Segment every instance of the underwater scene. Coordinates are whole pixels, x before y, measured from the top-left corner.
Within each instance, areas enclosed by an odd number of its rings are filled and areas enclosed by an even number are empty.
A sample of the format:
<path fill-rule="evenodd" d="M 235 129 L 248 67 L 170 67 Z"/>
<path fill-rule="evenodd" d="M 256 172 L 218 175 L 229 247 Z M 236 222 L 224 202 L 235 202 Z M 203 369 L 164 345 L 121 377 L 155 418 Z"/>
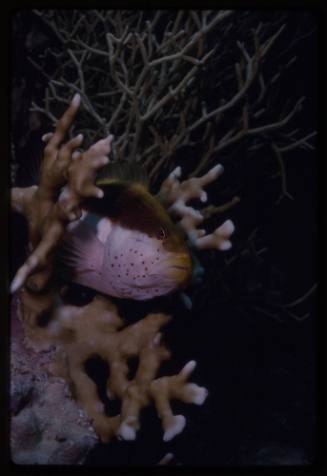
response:
<path fill-rule="evenodd" d="M 11 20 L 10 237 L 10 461 L 17 466 L 151 467 L 166 466 L 221 468 L 311 466 L 318 461 L 318 326 L 317 305 L 318 259 L 317 95 L 318 20 L 314 10 L 158 10 L 33 9 L 16 11 Z"/>

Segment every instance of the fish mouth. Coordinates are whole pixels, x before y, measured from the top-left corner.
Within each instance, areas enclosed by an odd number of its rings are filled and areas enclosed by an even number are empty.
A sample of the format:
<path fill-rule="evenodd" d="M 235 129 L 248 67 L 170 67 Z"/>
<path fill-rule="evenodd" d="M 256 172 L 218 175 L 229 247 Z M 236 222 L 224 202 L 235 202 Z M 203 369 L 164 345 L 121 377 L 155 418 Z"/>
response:
<path fill-rule="evenodd" d="M 192 272 L 192 263 L 189 255 L 185 254 L 181 254 L 183 255 L 178 255 L 170 258 L 164 261 L 165 268 L 163 272 L 166 277 L 170 280 L 172 280 L 178 285 L 182 285 L 187 283 L 191 276 Z"/>

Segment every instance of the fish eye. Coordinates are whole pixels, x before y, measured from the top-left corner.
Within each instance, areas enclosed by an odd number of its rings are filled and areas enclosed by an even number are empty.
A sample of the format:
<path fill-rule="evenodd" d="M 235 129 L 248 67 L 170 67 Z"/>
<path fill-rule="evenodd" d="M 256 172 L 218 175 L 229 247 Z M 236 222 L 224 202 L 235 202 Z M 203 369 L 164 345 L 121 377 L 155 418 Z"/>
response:
<path fill-rule="evenodd" d="M 159 240 L 163 240 L 166 239 L 167 235 L 167 231 L 164 229 L 166 228 L 160 227 L 156 234 L 156 236 Z"/>

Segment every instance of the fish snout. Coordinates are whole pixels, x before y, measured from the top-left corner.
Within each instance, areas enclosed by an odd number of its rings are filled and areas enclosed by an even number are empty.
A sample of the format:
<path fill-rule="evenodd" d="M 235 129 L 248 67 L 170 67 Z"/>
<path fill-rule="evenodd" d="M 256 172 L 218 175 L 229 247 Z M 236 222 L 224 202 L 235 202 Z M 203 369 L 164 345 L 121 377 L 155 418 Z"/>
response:
<path fill-rule="evenodd" d="M 174 255 L 166 261 L 166 265 L 165 274 L 169 279 L 174 280 L 177 286 L 183 286 L 187 284 L 191 277 L 192 273 L 192 262 L 190 257 L 188 253 L 179 253 Z"/>

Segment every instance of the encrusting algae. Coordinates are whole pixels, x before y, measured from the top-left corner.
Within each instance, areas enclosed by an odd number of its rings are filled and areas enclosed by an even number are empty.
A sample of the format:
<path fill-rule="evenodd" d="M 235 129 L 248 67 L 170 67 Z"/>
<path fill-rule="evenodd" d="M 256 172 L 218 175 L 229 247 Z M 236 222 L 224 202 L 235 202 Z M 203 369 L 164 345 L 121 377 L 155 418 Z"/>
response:
<path fill-rule="evenodd" d="M 233 224 L 229 219 L 209 235 L 197 227 L 206 219 L 203 214 L 186 203 L 193 199 L 208 200 L 204 187 L 215 180 L 223 171 L 222 166 L 216 164 L 207 174 L 180 182 L 181 168 L 175 169 L 163 183 L 156 197 L 150 193 L 145 175 L 137 164 L 109 163 L 108 156 L 111 150 L 112 136 L 97 142 L 84 152 L 78 152 L 84 138 L 79 135 L 62 145 L 65 135 L 72 123 L 80 104 L 80 95 L 75 95 L 69 107 L 57 124 L 55 131 L 44 136 L 46 144 L 39 185 L 27 188 L 13 188 L 11 193 L 13 210 L 24 215 L 28 224 L 31 254 L 17 273 L 11 285 L 11 292 L 20 291 L 20 316 L 29 345 L 38 350 L 54 345 L 57 351 L 49 372 L 63 378 L 70 386 L 77 401 L 86 411 L 99 437 L 105 443 L 115 436 L 127 440 L 134 440 L 140 424 L 140 412 L 147 405 L 154 403 L 164 431 L 163 438 L 167 442 L 182 431 L 185 425 L 185 416 L 173 414 L 170 403 L 174 398 L 186 403 L 203 404 L 208 393 L 206 389 L 186 381 L 196 365 L 195 361 L 188 362 L 177 375 L 157 378 L 157 374 L 162 361 L 170 357 L 170 352 L 161 342 L 161 329 L 172 317 L 160 313 L 148 315 L 134 324 L 126 327 L 110 297 L 144 300 L 184 289 L 192 279 L 192 263 L 190 248 L 226 250 L 231 247 L 230 236 L 234 230 Z M 98 394 L 97 386 L 85 371 L 85 363 L 96 354 L 109 364 L 110 372 L 106 385 L 108 398 L 121 400 L 121 412 L 115 416 L 107 416 Z M 69 280 L 101 292 L 88 305 L 80 307 L 64 304 L 62 298 Z M 139 362 L 133 379 L 128 376 L 128 359 L 138 356 Z M 171 216 L 180 221 L 175 224 Z"/>

